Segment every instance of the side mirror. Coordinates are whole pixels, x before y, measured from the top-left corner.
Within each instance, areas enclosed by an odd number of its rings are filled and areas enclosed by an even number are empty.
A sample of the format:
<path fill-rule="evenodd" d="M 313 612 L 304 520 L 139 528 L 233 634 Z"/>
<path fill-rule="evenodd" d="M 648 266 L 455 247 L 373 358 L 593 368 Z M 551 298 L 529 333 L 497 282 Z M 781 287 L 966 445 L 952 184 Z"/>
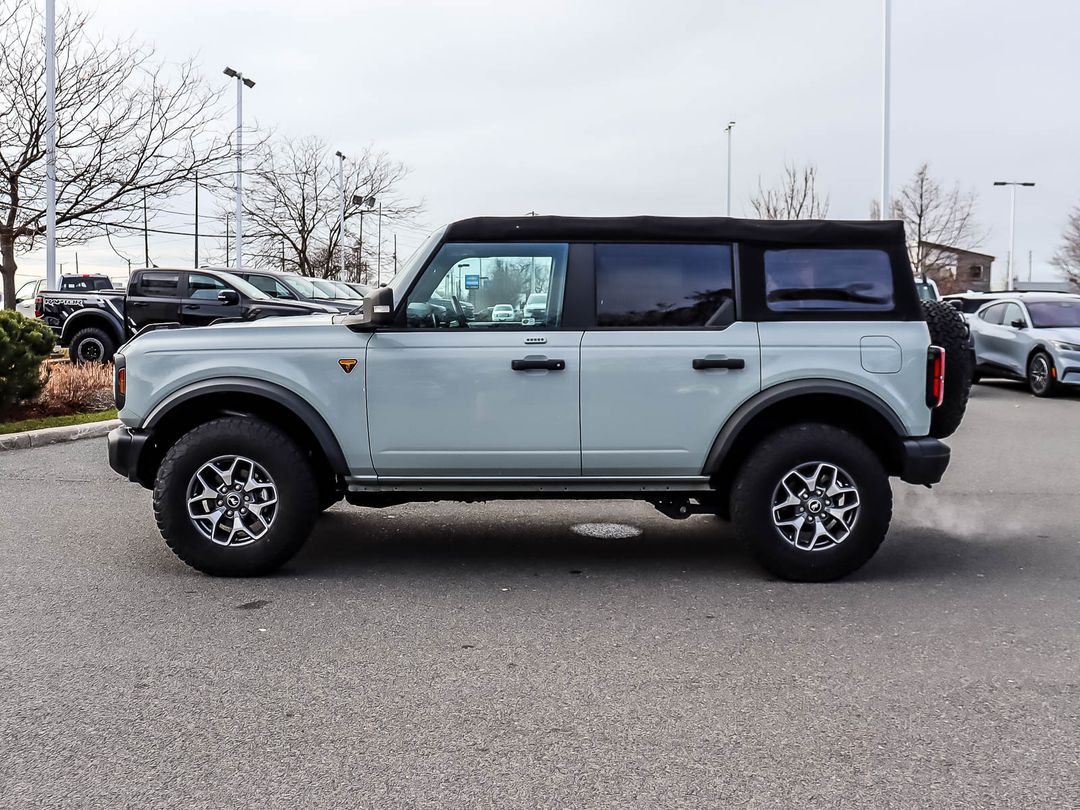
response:
<path fill-rule="evenodd" d="M 218 293 L 217 300 L 224 305 L 237 305 L 241 301 L 237 291 L 230 289 L 222 290 Z"/>
<path fill-rule="evenodd" d="M 1014 319 L 1010 324 L 1013 328 L 1020 329 L 1026 328 L 1026 322 L 1022 319 Z"/>
<path fill-rule="evenodd" d="M 394 316 L 393 289 L 386 287 L 382 287 L 372 291 L 359 305 L 361 311 L 356 315 L 348 317 L 348 326 L 359 331 L 364 331 L 380 327 L 393 325 Z"/>

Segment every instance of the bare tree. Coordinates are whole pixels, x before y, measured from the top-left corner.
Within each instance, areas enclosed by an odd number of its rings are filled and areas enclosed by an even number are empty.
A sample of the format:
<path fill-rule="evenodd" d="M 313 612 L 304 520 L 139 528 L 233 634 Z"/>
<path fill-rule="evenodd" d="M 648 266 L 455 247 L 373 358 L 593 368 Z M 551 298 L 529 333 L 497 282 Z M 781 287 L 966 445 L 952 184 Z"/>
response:
<path fill-rule="evenodd" d="M 977 194 L 973 191 L 963 192 L 958 183 L 951 189 L 946 189 L 930 175 L 929 163 L 923 163 L 918 168 L 910 181 L 901 188 L 898 197 L 892 201 L 891 209 L 893 217 L 904 221 L 910 260 L 914 271 L 924 279 L 928 273 L 937 274 L 951 265 L 952 255 L 934 245 L 938 245 L 966 249 L 977 247 L 986 239 L 987 233 L 976 221 Z M 875 203 L 873 214 L 877 211 Z"/>
<path fill-rule="evenodd" d="M 785 164 L 783 178 L 775 185 L 766 189 L 762 184 L 760 176 L 758 193 L 751 197 L 751 204 L 759 218 L 773 220 L 815 219 L 826 217 L 829 209 L 829 198 L 819 196 L 816 189 L 816 165 L 810 164 L 800 167 L 793 163 Z"/>
<path fill-rule="evenodd" d="M 56 151 L 58 244 L 78 244 L 105 232 L 105 228 L 134 224 L 140 217 L 144 193 L 153 199 L 167 196 L 191 180 L 196 171 L 208 174 L 232 152 L 228 139 L 212 135 L 219 97 L 200 80 L 190 61 L 168 71 L 151 50 L 125 41 L 108 43 L 89 34 L 86 15 L 70 12 L 57 16 Z M 13 306 L 16 254 L 32 249 L 45 232 L 46 135 L 44 22 L 35 0 L 0 0 L 0 249 L 0 264 L 6 306 Z"/>
<path fill-rule="evenodd" d="M 366 150 L 345 160 L 344 189 L 338 187 L 338 163 L 326 143 L 314 136 L 296 139 L 281 138 L 269 142 L 250 173 L 244 201 L 246 254 L 254 264 L 289 269 L 303 274 L 329 277 L 338 275 L 340 242 L 339 205 L 344 192 L 346 224 L 346 273 L 350 278 L 368 282 L 364 270 L 372 268 L 372 259 L 378 255 L 376 210 L 368 206 L 373 197 L 382 206 L 383 224 L 408 221 L 418 215 L 422 206 L 404 201 L 397 188 L 409 171 L 403 163 L 391 161 L 387 155 Z M 358 256 L 358 230 L 347 225 L 364 212 L 363 256 Z M 389 251 L 383 250 L 384 265 L 393 260 Z"/>
<path fill-rule="evenodd" d="M 1052 259 L 1052 264 L 1062 271 L 1068 281 L 1080 291 L 1080 205 L 1070 212 L 1063 235 L 1063 243 Z"/>

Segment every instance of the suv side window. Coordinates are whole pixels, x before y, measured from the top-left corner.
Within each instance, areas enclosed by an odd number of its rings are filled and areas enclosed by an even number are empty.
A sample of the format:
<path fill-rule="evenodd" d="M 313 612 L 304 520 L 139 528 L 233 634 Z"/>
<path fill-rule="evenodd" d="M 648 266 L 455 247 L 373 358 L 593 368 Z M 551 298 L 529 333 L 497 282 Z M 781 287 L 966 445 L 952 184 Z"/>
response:
<path fill-rule="evenodd" d="M 273 298 L 280 299 L 294 299 L 295 297 L 282 283 L 275 278 L 267 276 L 257 275 L 252 275 L 245 278 L 250 284 Z"/>
<path fill-rule="evenodd" d="M 188 277 L 188 290 L 187 297 L 191 299 L 208 300 L 216 300 L 219 292 L 230 288 L 217 278 L 203 274 L 191 273 Z"/>
<path fill-rule="evenodd" d="M 136 294 L 151 297 L 177 298 L 179 294 L 179 273 L 173 272 L 166 272 L 144 271 L 139 277 Z"/>
<path fill-rule="evenodd" d="M 732 324 L 735 314 L 731 246 L 726 244 L 596 244 L 595 249 L 597 326 L 611 328 L 660 327 L 680 328 L 723 327 Z"/>
<path fill-rule="evenodd" d="M 883 250 L 863 249 L 797 248 L 764 251 L 764 269 L 766 285 L 766 304 L 770 310 L 780 312 L 815 310 L 872 311 L 888 311 L 894 308 L 893 279 L 890 258 Z"/>
<path fill-rule="evenodd" d="M 1012 326 L 1014 321 L 1022 321 L 1026 323 L 1026 319 L 1020 306 L 1014 302 L 1010 302 L 1004 306 L 1002 320 L 1002 324 L 1006 326 Z"/>
<path fill-rule="evenodd" d="M 561 323 L 563 291 L 567 266 L 568 246 L 562 243 L 449 243 L 444 245 L 430 262 L 408 297 L 406 307 L 406 323 L 409 328 L 528 328 L 532 329 L 557 328 Z"/>
<path fill-rule="evenodd" d="M 989 323 L 998 325 L 1002 324 L 1006 304 L 998 304 L 989 307 L 979 313 L 979 318 Z"/>

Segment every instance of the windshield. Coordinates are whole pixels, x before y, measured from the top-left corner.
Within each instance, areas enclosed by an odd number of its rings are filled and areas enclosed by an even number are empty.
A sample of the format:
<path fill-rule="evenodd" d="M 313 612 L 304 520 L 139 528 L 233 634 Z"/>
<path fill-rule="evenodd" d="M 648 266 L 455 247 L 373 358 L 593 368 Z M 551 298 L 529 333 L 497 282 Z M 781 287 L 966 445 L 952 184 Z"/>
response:
<path fill-rule="evenodd" d="M 327 291 L 327 297 L 355 300 L 362 300 L 363 297 L 342 282 L 336 280 L 320 279 L 315 282 L 318 287 Z"/>
<path fill-rule="evenodd" d="M 1049 302 L 1027 302 L 1027 306 L 1034 328 L 1045 328 L 1080 327 L 1080 299 Z"/>
<path fill-rule="evenodd" d="M 316 289 L 313 283 L 312 279 L 295 274 L 279 275 L 277 278 L 296 295 L 300 298 L 306 299 L 315 298 L 322 298 L 326 296 Z"/>
<path fill-rule="evenodd" d="M 247 281 L 231 273 L 221 272 L 220 275 L 222 280 L 234 287 L 239 292 L 252 299 L 269 300 L 271 297 L 251 284 Z"/>
<path fill-rule="evenodd" d="M 434 248 L 441 240 L 446 230 L 446 225 L 434 231 L 419 247 L 414 250 L 399 272 L 383 285 L 394 289 L 395 302 L 399 293 L 398 288 L 404 280 L 412 277 L 420 264 L 426 260 Z"/>

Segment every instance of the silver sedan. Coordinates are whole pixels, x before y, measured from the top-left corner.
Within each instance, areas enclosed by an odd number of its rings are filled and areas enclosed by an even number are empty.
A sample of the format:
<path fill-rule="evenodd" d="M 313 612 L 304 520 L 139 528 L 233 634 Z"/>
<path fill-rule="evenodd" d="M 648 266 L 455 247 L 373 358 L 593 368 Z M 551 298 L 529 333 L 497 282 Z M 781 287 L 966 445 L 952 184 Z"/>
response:
<path fill-rule="evenodd" d="M 1026 380 L 1035 396 L 1051 396 L 1061 385 L 1080 385 L 1080 295 L 1047 295 L 1027 294 L 995 299 L 980 308 L 969 321 L 976 357 L 976 377 L 1001 377 Z"/>

